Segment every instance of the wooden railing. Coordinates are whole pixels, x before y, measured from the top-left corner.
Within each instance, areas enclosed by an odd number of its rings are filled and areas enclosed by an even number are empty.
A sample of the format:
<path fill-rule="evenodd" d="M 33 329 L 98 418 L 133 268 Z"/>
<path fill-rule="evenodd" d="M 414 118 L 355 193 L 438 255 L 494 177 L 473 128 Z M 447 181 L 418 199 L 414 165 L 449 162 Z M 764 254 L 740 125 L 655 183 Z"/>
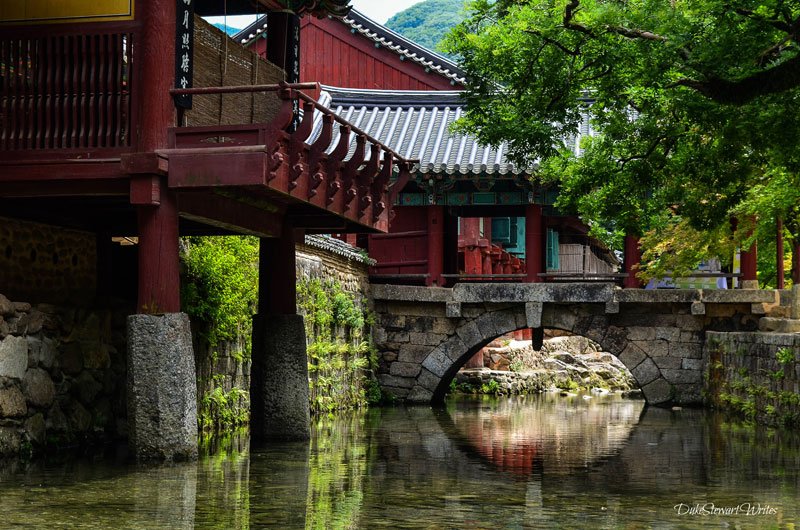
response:
<path fill-rule="evenodd" d="M 133 127 L 131 97 L 134 31 L 116 29 L 105 32 L 89 32 L 82 34 L 51 34 L 34 37 L 4 34 L 0 39 L 0 151 L 87 149 L 125 149 L 130 147 Z"/>

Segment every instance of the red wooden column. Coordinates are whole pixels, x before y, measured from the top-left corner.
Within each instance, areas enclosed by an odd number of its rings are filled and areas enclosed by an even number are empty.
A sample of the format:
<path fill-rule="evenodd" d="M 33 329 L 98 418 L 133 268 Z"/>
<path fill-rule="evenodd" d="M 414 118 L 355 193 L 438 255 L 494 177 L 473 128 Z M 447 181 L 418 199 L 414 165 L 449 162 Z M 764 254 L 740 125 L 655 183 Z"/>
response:
<path fill-rule="evenodd" d="M 143 20 L 142 36 L 137 45 L 141 47 L 140 61 L 143 66 L 135 71 L 139 76 L 135 83 L 139 108 L 138 147 L 139 152 L 148 152 L 167 147 L 167 128 L 174 125 L 175 117 L 174 103 L 168 92 L 174 85 L 174 60 L 176 17 L 176 0 L 138 0 L 137 11 Z"/>
<path fill-rule="evenodd" d="M 792 246 L 792 280 L 793 284 L 800 284 L 800 242 L 796 241 L 793 241 Z"/>
<path fill-rule="evenodd" d="M 137 311 L 149 313 L 171 313 L 180 311 L 178 236 L 178 216 L 175 195 L 167 189 L 165 178 L 155 175 L 141 175 L 131 181 L 131 202 L 137 206 L 139 245 L 139 287 Z M 176 0 L 140 0 L 138 9 L 142 19 L 141 63 L 147 66 L 137 70 L 139 77 L 135 87 L 138 94 L 139 120 L 137 148 L 139 152 L 150 152 L 167 147 L 167 128 L 174 125 L 175 116 L 174 103 L 168 92 L 174 86 L 174 60 L 176 9 Z"/>
<path fill-rule="evenodd" d="M 296 315 L 296 236 L 291 224 L 285 221 L 280 238 L 260 238 L 259 257 L 259 315 Z"/>
<path fill-rule="evenodd" d="M 747 250 L 741 248 L 740 255 L 740 259 L 742 278 L 742 283 L 741 288 L 758 288 L 757 281 L 757 242 L 754 241 L 751 247 Z"/>
<path fill-rule="evenodd" d="M 783 289 L 785 286 L 784 259 L 783 223 L 782 219 L 778 217 L 776 224 L 776 287 L 778 289 Z"/>
<path fill-rule="evenodd" d="M 482 274 L 482 263 L 481 250 L 478 244 L 480 236 L 480 219 L 476 218 L 462 218 L 462 234 L 464 245 L 464 272 L 467 274 Z"/>
<path fill-rule="evenodd" d="M 526 254 L 526 282 L 532 283 L 542 281 L 538 274 L 543 272 L 543 234 L 542 205 L 528 204 L 526 210 L 525 236 Z"/>
<path fill-rule="evenodd" d="M 639 245 L 639 238 L 632 235 L 626 235 L 624 238 L 624 245 L 623 268 L 628 275 L 623 281 L 624 288 L 638 288 L 642 287 L 640 280 L 635 276 L 641 261 L 641 251 Z"/>
<path fill-rule="evenodd" d="M 428 262 L 427 267 L 428 277 L 426 282 L 428 286 L 432 285 L 443 286 L 443 280 L 442 276 L 444 265 L 444 222 L 445 210 L 443 206 L 430 206 L 426 207 L 427 215 L 428 247 Z"/>
<path fill-rule="evenodd" d="M 155 192 L 159 196 L 158 204 L 139 206 L 137 211 L 139 232 L 138 247 L 139 282 L 137 311 L 143 313 L 180 313 L 180 287 L 178 233 L 178 214 L 175 196 L 167 188 L 165 182 L 156 181 Z"/>

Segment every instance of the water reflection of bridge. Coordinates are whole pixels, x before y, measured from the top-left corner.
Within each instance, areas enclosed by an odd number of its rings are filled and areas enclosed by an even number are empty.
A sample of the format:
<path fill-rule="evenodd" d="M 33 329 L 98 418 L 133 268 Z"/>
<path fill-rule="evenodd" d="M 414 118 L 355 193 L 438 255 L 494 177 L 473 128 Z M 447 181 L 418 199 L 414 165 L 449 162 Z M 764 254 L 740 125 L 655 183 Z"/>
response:
<path fill-rule="evenodd" d="M 607 399 L 594 399 L 586 403 L 582 396 L 566 398 L 555 395 L 519 396 L 508 399 L 478 403 L 472 400 L 453 402 L 447 414 L 438 416 L 442 429 L 459 448 L 469 455 L 486 462 L 498 470 L 524 476 L 532 474 L 535 468 L 567 474 L 575 469 L 588 467 L 613 455 L 623 448 L 644 409 L 644 402 L 640 400 L 611 401 Z"/>
<path fill-rule="evenodd" d="M 753 429 L 730 430 L 702 410 L 672 410 L 643 406 L 642 401 L 570 400 L 545 396 L 526 399 L 452 403 L 445 409 L 398 407 L 378 409 L 318 424 L 311 443 L 276 444 L 250 453 L 245 442 L 197 462 L 154 468 L 105 467 L 92 460 L 65 463 L 61 467 L 48 463 L 16 464 L 18 469 L 0 468 L 0 510 L 7 525 L 120 527 L 120 522 L 131 528 L 248 528 L 252 527 L 317 528 L 431 527 L 436 528 L 586 528 L 649 527 L 655 519 L 675 527 L 688 524 L 673 513 L 675 503 L 711 500 L 722 502 L 760 501 L 779 505 L 782 512 L 768 523 L 800 520 L 796 497 L 800 487 L 800 439 L 793 432 L 773 432 L 769 437 Z"/>

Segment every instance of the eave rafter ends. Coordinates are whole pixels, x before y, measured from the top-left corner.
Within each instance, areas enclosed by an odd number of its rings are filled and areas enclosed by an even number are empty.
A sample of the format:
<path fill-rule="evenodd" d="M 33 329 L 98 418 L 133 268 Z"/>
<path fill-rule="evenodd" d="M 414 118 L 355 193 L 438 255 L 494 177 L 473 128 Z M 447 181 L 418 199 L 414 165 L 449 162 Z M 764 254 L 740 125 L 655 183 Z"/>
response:
<path fill-rule="evenodd" d="M 186 189 L 227 187 L 279 192 L 288 203 L 310 205 L 334 215 L 344 222 L 348 221 L 381 230 L 388 229 L 389 209 L 400 188 L 408 179 L 410 167 L 418 161 L 406 158 L 353 124 L 335 114 L 301 91 L 319 89 L 315 83 L 293 84 L 283 83 L 276 85 L 173 89 L 172 95 L 211 93 L 276 92 L 282 103 L 276 119 L 268 123 L 254 124 L 250 128 L 238 126 L 177 127 L 171 130 L 172 146 L 166 153 L 170 160 L 169 187 Z M 300 121 L 295 127 L 294 104 L 301 106 Z M 226 146 L 209 140 L 226 137 Z M 391 183 L 393 171 L 399 171 L 400 177 Z"/>
<path fill-rule="evenodd" d="M 275 3 L 280 6 L 283 10 L 290 11 L 298 15 L 303 15 L 310 14 L 321 18 L 328 15 L 343 17 L 351 11 L 350 0 L 275 0 Z"/>

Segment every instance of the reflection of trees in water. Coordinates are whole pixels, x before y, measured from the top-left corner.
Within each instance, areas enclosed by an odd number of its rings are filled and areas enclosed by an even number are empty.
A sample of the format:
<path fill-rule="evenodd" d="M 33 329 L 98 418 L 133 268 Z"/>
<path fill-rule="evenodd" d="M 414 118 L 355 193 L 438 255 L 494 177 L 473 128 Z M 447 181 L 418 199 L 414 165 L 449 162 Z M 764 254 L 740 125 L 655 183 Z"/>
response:
<path fill-rule="evenodd" d="M 458 442 L 468 450 L 475 452 L 498 469 L 518 474 L 531 473 L 535 460 L 549 472 L 569 472 L 576 468 L 588 466 L 619 451 L 625 444 L 638 421 L 645 404 L 639 400 L 621 400 L 610 397 L 586 400 L 579 396 L 568 398 L 551 395 L 540 395 L 488 401 L 476 407 L 474 402 L 456 402 L 449 408 L 449 418 L 453 429 L 446 429 L 457 436 Z"/>
<path fill-rule="evenodd" d="M 4 526 L 127 528 L 393 528 L 397 527 L 468 528 L 588 528 L 650 527 L 656 519 L 671 527 L 690 527 L 696 520 L 681 519 L 672 512 L 674 504 L 711 501 L 724 506 L 748 501 L 779 505 L 779 514 L 770 519 L 742 518 L 723 521 L 744 527 L 783 526 L 800 520 L 800 436 L 795 432 L 742 427 L 720 421 L 720 417 L 701 410 L 669 410 L 643 406 L 641 402 L 570 401 L 554 399 L 489 400 L 470 403 L 450 403 L 449 408 L 401 407 L 371 410 L 317 424 L 311 443 L 273 444 L 249 451 L 246 438 L 234 439 L 199 462 L 144 468 L 126 465 L 122 460 L 100 463 L 94 459 L 0 466 L 0 512 Z"/>
<path fill-rule="evenodd" d="M 363 497 L 363 481 L 367 471 L 369 446 L 364 429 L 365 418 L 363 414 L 344 414 L 334 420 L 325 418 L 318 420 L 314 430 L 316 435 L 312 438 L 309 462 L 309 479 L 306 503 L 306 528 L 357 528 Z"/>

